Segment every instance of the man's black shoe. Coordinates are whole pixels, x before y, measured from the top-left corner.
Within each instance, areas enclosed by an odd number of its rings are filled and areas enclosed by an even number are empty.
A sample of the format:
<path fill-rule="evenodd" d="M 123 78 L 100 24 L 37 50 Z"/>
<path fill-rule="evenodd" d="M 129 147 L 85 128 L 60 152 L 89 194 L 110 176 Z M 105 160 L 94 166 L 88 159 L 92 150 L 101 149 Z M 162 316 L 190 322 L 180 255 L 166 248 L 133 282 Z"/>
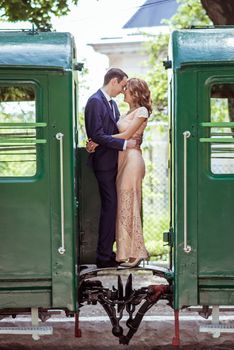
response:
<path fill-rule="evenodd" d="M 98 260 L 97 258 L 96 264 L 98 268 L 103 268 L 114 267 L 118 267 L 119 265 L 116 261 L 112 260 Z"/>
<path fill-rule="evenodd" d="M 112 252 L 111 256 L 111 260 L 117 261 L 116 260 L 116 253 L 114 252 Z"/>

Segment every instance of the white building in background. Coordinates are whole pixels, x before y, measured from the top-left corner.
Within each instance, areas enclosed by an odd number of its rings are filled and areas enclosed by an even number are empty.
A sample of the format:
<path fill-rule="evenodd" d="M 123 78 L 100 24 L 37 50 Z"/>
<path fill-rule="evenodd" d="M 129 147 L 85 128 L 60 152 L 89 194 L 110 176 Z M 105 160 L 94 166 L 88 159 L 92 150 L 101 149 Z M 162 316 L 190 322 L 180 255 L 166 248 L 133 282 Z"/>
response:
<path fill-rule="evenodd" d="M 114 37 L 101 38 L 100 40 L 94 43 L 90 44 L 96 52 L 103 54 L 107 56 L 109 60 L 109 67 L 117 67 L 122 69 L 127 72 L 131 76 L 140 76 L 146 74 L 148 69 L 146 64 L 147 60 L 147 54 L 145 48 L 145 44 L 146 38 L 141 34 L 136 34 L 128 33 L 122 29 L 121 35 Z"/>

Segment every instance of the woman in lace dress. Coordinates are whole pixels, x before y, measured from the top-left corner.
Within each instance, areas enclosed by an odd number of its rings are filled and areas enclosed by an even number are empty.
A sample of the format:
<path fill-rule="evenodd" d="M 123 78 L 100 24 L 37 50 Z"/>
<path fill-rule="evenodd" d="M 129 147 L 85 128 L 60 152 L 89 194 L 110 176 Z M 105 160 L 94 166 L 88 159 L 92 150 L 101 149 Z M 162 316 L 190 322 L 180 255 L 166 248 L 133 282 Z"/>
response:
<path fill-rule="evenodd" d="M 145 173 L 145 165 L 141 150 L 139 147 L 134 149 L 127 149 L 123 152 L 119 152 L 118 165 L 118 171 L 116 183 L 118 203 L 117 211 L 116 234 L 116 240 L 117 248 L 116 261 L 123 262 L 120 266 L 132 267 L 137 266 L 142 260 L 147 258 L 148 254 L 144 242 L 141 219 L 141 193 L 142 183 Z M 124 139 L 137 138 L 142 138 L 149 116 L 152 111 L 150 92 L 148 87 L 145 81 L 137 78 L 133 78 L 128 80 L 124 95 L 124 101 L 128 103 L 130 108 L 127 114 L 121 117 L 117 124 L 120 133 L 111 137 Z"/>

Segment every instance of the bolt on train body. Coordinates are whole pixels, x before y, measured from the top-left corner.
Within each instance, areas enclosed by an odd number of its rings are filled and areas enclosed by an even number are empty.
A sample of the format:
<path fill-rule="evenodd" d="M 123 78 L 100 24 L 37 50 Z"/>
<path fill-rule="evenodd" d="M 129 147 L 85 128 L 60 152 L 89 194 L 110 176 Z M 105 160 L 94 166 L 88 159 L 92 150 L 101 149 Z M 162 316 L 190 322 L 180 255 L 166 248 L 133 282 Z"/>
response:
<path fill-rule="evenodd" d="M 94 266 L 99 210 L 100 205 L 96 181 L 92 172 L 87 166 L 87 152 L 82 148 L 78 148 L 77 116 L 78 72 L 80 66 L 77 62 L 75 46 L 72 36 L 68 33 L 21 31 L 0 33 L 0 235 L 0 317 L 14 316 L 27 312 L 32 313 L 32 327 L 26 329 L 36 340 L 40 335 L 52 333 L 52 327 L 39 327 L 38 318 L 44 321 L 56 310 L 65 310 L 67 316 L 75 315 L 75 334 L 80 337 L 79 312 L 81 305 L 101 303 L 108 315 L 112 325 L 112 332 L 122 344 L 128 344 L 139 326 L 144 314 L 153 306 L 157 309 L 157 300 L 166 299 L 175 312 L 175 330 L 174 345 L 179 345 L 179 310 L 186 307 L 199 306 L 200 314 L 207 318 L 212 314 L 214 325 L 201 326 L 200 331 L 212 332 L 215 336 L 228 330 L 219 321 L 219 305 L 234 306 L 234 240 L 232 216 L 234 195 L 234 28 L 207 28 L 205 29 L 180 30 L 172 33 L 168 60 L 165 65 L 169 73 L 170 147 L 170 229 L 164 236 L 170 248 L 168 269 L 153 265 L 140 268 L 152 271 L 152 284 L 144 287 L 133 286 L 133 275 L 137 269 L 131 269 L 124 289 L 121 275 L 123 268 L 118 269 L 117 287 L 111 289 L 105 287 L 98 277 L 102 271 Z M 12 330 L 0 326 L 0 333 L 25 333 L 24 328 L 16 327 Z M 121 321 L 124 310 L 130 315 L 126 323 L 127 333 L 123 330 Z M 159 285 L 155 281 L 158 276 L 166 282 Z"/>

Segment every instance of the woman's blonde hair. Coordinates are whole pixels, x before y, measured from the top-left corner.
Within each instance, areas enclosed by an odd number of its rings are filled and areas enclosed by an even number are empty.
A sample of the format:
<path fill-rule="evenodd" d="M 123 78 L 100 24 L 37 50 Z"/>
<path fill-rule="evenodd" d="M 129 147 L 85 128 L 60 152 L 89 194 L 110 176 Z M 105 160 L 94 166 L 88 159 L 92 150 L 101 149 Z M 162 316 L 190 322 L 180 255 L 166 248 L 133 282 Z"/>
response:
<path fill-rule="evenodd" d="M 133 103 L 135 103 L 140 106 L 144 106 L 148 111 L 150 115 L 152 111 L 152 106 L 151 93 L 147 84 L 144 80 L 137 78 L 130 78 L 127 82 L 127 89 L 128 89 L 133 100 Z"/>

